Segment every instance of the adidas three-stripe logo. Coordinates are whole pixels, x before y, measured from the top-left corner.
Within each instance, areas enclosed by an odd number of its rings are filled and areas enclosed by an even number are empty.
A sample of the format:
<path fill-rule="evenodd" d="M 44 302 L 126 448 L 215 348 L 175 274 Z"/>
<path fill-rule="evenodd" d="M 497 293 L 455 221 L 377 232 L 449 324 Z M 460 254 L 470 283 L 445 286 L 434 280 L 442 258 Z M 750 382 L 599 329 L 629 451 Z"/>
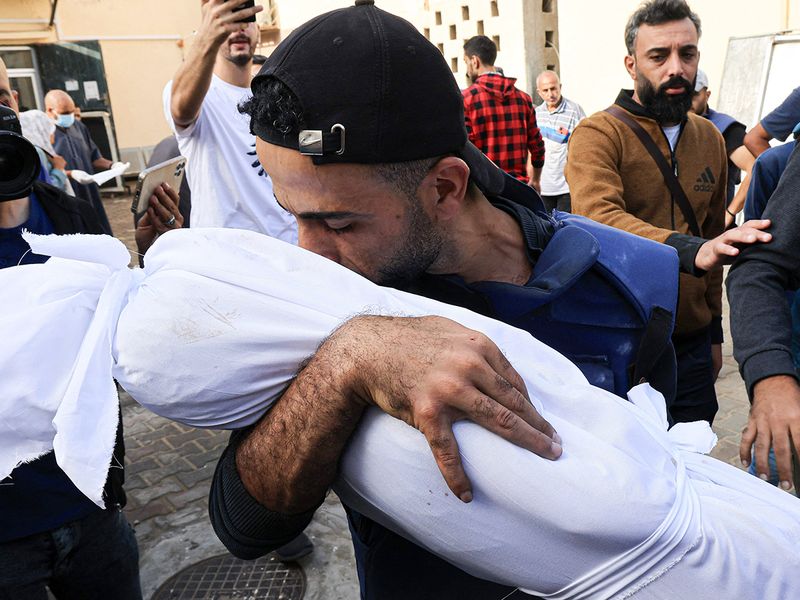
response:
<path fill-rule="evenodd" d="M 713 192 L 716 179 L 710 167 L 706 167 L 704 171 L 702 171 L 699 177 L 698 177 L 694 186 L 694 191 L 699 192 Z"/>

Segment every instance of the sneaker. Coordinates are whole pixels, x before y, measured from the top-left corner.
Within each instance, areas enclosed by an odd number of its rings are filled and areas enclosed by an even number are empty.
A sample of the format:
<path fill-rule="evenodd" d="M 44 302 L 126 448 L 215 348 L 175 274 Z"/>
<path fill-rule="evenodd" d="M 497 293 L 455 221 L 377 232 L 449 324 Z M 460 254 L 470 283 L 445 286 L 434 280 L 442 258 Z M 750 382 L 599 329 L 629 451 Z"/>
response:
<path fill-rule="evenodd" d="M 312 542 L 305 533 L 301 534 L 286 544 L 275 550 L 275 554 L 280 562 L 292 562 L 308 555 L 313 551 L 314 546 Z"/>

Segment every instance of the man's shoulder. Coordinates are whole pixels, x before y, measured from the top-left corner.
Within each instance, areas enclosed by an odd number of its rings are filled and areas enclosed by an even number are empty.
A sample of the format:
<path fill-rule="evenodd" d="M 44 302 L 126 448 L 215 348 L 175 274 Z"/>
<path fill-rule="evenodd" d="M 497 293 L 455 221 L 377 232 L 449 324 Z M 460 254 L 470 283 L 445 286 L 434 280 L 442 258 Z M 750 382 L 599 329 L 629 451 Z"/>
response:
<path fill-rule="evenodd" d="M 762 169 L 777 170 L 783 171 L 795 147 L 796 142 L 789 142 L 770 148 L 757 157 L 755 165 Z"/>
<path fill-rule="evenodd" d="M 482 88 L 475 83 L 474 83 L 466 88 L 462 89 L 462 95 L 466 98 L 470 98 L 479 94 L 482 92 Z"/>
<path fill-rule="evenodd" d="M 685 133 L 690 133 L 697 137 L 699 143 L 704 143 L 713 140 L 723 142 L 722 135 L 716 126 L 708 119 L 690 112 L 687 116 L 687 120 L 685 128 Z"/>
<path fill-rule="evenodd" d="M 621 121 L 609 113 L 604 110 L 600 110 L 585 117 L 576 125 L 575 131 L 579 130 L 584 131 L 591 128 L 602 131 L 609 134 L 613 131 L 625 131 L 619 126 L 623 125 Z M 637 119 L 636 115 L 629 113 L 632 118 Z"/>
<path fill-rule="evenodd" d="M 52 222 L 58 234 L 88 233 L 93 234 L 105 233 L 102 229 L 99 218 L 96 211 L 88 200 L 69 195 L 63 191 L 47 183 L 36 181 L 33 187 L 33 193 Z"/>

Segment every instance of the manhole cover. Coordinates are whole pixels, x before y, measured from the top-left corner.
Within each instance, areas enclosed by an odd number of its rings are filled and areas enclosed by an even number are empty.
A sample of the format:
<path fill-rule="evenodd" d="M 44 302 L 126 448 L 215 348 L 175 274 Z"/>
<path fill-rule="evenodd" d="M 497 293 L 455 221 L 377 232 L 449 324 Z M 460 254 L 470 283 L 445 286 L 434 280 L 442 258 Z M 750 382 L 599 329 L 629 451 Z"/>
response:
<path fill-rule="evenodd" d="M 165 582 L 153 595 L 152 600 L 235 600 L 302 600 L 305 588 L 305 578 L 302 570 L 297 564 L 284 564 L 270 557 L 261 558 L 254 561 L 244 561 L 229 555 L 222 555 L 199 562 L 184 569 Z"/>

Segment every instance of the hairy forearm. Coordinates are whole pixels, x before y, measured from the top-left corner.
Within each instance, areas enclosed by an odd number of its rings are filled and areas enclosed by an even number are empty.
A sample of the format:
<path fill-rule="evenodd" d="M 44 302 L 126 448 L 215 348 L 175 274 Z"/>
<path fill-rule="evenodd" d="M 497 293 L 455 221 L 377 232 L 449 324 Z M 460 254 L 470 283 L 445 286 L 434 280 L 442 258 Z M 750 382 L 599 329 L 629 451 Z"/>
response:
<path fill-rule="evenodd" d="M 209 89 L 219 44 L 212 40 L 204 39 L 197 39 L 188 52 L 186 58 L 174 76 L 172 85 L 170 109 L 173 120 L 177 126 L 187 126 L 197 119 L 204 99 Z"/>
<path fill-rule="evenodd" d="M 282 397 L 240 445 L 236 455 L 236 465 L 246 489 L 258 502 L 271 510 L 286 514 L 297 514 L 317 506 L 336 477 L 339 459 L 346 443 L 358 423 L 365 405 L 352 391 L 351 377 L 354 347 L 343 340 L 345 325 L 322 344 L 316 354 L 294 380 Z"/>

